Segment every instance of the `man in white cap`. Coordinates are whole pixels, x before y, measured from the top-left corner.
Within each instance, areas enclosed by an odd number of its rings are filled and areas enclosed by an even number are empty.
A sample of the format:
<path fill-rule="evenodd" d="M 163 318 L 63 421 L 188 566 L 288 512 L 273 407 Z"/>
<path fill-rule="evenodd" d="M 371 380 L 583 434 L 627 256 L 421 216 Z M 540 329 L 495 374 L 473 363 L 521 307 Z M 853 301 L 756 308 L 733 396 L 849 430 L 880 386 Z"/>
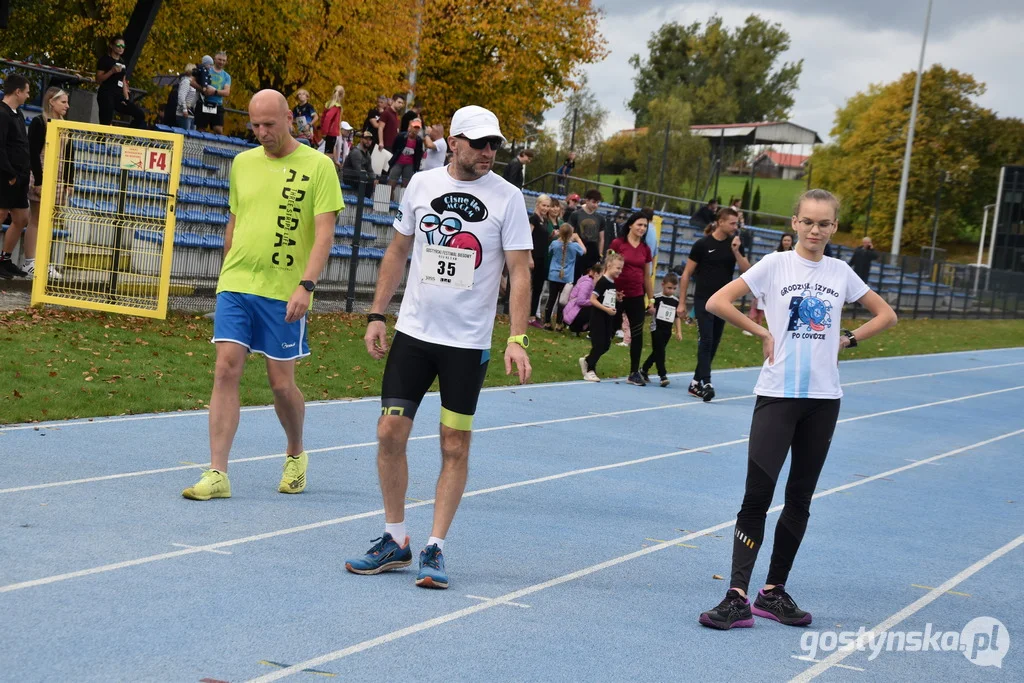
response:
<path fill-rule="evenodd" d="M 363 557 L 345 562 L 350 573 L 375 574 L 411 565 L 412 555 L 404 514 L 408 477 L 406 446 L 418 406 L 435 379 L 439 381 L 441 405 L 440 424 L 441 471 L 436 488 L 432 530 L 426 547 L 420 554 L 420 569 L 415 584 L 430 588 L 448 588 L 443 552 L 445 539 L 466 485 L 472 422 L 488 366 L 501 273 L 507 263 L 511 284 L 511 332 L 504 355 L 506 375 L 516 367 L 520 384 L 530 380 L 526 330 L 530 301 L 530 254 L 533 242 L 521 191 L 491 171 L 497 151 L 505 141 L 494 114 L 480 106 L 460 108 L 452 118 L 447 144 L 452 153 L 451 164 L 413 175 L 394 223 L 395 233 L 381 266 L 364 342 L 373 359 L 387 358 L 382 387 L 382 410 L 377 429 L 379 445 L 377 463 L 385 510 L 385 530 Z M 412 262 L 389 354 L 385 313 L 403 276 L 409 256 Z"/>

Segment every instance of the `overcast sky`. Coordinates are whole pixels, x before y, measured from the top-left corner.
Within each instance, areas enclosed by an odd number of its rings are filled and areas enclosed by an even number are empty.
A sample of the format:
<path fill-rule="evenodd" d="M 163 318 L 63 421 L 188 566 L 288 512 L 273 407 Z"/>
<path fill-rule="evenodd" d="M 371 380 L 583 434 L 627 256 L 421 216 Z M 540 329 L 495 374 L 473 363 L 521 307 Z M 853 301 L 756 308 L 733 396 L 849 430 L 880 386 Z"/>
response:
<path fill-rule="evenodd" d="M 720 14 L 728 26 L 739 26 L 751 12 L 782 25 L 790 34 L 791 46 L 783 61 L 805 60 L 790 120 L 816 131 L 826 140 L 836 111 L 850 97 L 872 83 L 892 81 L 917 67 L 927 0 L 760 0 L 724 0 L 717 2 L 679 2 L 675 0 L 606 0 L 596 3 L 606 12 L 600 27 L 610 53 L 604 61 L 586 68 L 592 90 L 609 113 L 604 131 L 606 136 L 633 125 L 633 116 L 625 104 L 632 97 L 635 71 L 627 64 L 632 53 L 647 57 L 647 40 L 662 24 L 672 21 L 687 24 Z M 987 84 L 988 91 L 979 101 L 1003 116 L 1024 117 L 1024 0 L 935 0 L 924 65 L 937 63 L 969 73 Z M 546 125 L 554 131 L 563 113 L 562 105 L 546 113 Z"/>

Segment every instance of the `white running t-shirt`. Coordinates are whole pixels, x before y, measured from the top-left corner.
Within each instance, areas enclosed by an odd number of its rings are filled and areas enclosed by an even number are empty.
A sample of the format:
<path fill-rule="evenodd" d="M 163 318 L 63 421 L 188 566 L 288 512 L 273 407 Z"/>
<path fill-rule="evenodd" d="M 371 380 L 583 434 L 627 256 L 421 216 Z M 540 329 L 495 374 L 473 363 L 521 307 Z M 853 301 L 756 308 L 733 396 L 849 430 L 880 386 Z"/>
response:
<path fill-rule="evenodd" d="M 843 304 L 860 300 L 870 289 L 844 261 L 826 256 L 816 263 L 803 258 L 794 251 L 769 253 L 741 276 L 759 302 L 763 302 L 769 329 L 775 341 L 773 366 L 766 359 L 754 390 L 755 394 L 769 397 L 835 399 L 842 397 L 837 361 L 840 343 L 840 322 Z"/>
<path fill-rule="evenodd" d="M 533 243 L 524 200 L 520 190 L 492 172 L 475 181 L 458 181 L 450 176 L 447 166 L 414 174 L 404 195 L 393 227 L 403 235 L 414 235 L 409 274 L 396 325 L 396 330 L 422 341 L 465 349 L 490 349 L 501 276 L 505 263 L 505 251 L 532 251 Z"/>
<path fill-rule="evenodd" d="M 447 142 L 442 138 L 437 139 L 439 140 L 434 141 L 435 149 L 425 148 L 423 160 L 421 166 L 422 172 L 443 166 L 447 152 Z"/>

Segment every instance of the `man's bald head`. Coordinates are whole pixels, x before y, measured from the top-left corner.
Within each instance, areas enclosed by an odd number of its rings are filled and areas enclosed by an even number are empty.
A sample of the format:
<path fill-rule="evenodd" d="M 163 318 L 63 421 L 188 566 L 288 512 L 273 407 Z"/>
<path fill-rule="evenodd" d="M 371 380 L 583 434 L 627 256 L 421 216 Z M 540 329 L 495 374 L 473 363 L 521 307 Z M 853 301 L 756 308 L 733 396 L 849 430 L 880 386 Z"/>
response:
<path fill-rule="evenodd" d="M 299 143 L 291 136 L 292 116 L 285 97 L 279 91 L 266 89 L 254 94 L 249 105 L 250 122 L 253 132 L 270 157 L 281 157 L 291 153 Z"/>
<path fill-rule="evenodd" d="M 270 116 L 279 115 L 286 115 L 289 110 L 287 100 L 283 94 L 278 91 L 270 89 L 266 89 L 257 92 L 252 96 L 249 106 L 250 117 L 257 111 L 261 115 L 266 115 Z"/>

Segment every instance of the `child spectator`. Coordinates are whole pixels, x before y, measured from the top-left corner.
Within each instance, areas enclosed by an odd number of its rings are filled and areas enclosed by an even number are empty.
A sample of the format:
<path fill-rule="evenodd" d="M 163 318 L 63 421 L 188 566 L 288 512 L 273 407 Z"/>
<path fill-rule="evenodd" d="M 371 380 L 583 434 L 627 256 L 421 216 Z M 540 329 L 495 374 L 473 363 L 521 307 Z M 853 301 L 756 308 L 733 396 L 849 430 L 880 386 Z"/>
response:
<path fill-rule="evenodd" d="M 681 322 L 676 315 L 676 310 L 679 305 L 679 300 L 676 295 L 678 286 L 678 278 L 675 274 L 670 272 L 663 278 L 661 294 L 655 297 L 653 306 L 655 311 L 650 327 L 651 331 L 652 351 L 643 364 L 641 374 L 645 382 L 649 383 L 649 369 L 656 364 L 659 375 L 661 387 L 667 387 L 670 383 L 667 376 L 666 361 L 666 349 L 673 331 L 678 340 L 682 340 Z"/>
<path fill-rule="evenodd" d="M 550 244 L 548 250 L 551 257 L 548 275 L 549 294 L 544 317 L 544 329 L 553 329 L 560 331 L 561 310 L 557 312 L 556 318 L 552 322 L 552 313 L 559 301 L 561 293 L 564 287 L 572 283 L 576 259 L 584 254 L 586 250 L 582 241 L 569 223 L 563 223 L 559 228 L 557 239 Z"/>
<path fill-rule="evenodd" d="M 324 153 L 334 161 L 337 167 L 342 163 L 342 148 L 338 143 L 338 139 L 341 134 L 341 118 L 343 111 L 342 104 L 345 92 L 343 85 L 336 85 L 330 100 L 325 104 L 323 117 L 321 123 L 321 130 L 324 142 Z"/>
<path fill-rule="evenodd" d="M 596 366 L 599 359 L 609 349 L 612 336 L 614 332 L 613 323 L 618 302 L 622 294 L 616 291 L 615 280 L 621 274 L 624 263 L 623 257 L 613 251 L 609 251 L 605 259 L 603 276 L 596 283 L 590 297 L 591 305 L 590 327 L 591 351 L 587 357 L 578 359 L 585 381 L 599 382 L 600 378 L 596 374 Z"/>
<path fill-rule="evenodd" d="M 563 310 L 563 322 L 569 326 L 569 330 L 578 335 L 589 328 L 591 303 L 590 296 L 603 273 L 604 267 L 602 262 L 593 263 L 588 272 L 582 276 L 573 288 L 570 293 L 568 302 Z"/>
<path fill-rule="evenodd" d="M 297 130 L 297 137 L 306 140 L 312 140 L 314 127 L 318 119 L 318 115 L 314 108 L 309 102 L 310 96 L 308 91 L 304 89 L 300 89 L 296 94 L 299 104 L 294 107 L 292 111 Z"/>

